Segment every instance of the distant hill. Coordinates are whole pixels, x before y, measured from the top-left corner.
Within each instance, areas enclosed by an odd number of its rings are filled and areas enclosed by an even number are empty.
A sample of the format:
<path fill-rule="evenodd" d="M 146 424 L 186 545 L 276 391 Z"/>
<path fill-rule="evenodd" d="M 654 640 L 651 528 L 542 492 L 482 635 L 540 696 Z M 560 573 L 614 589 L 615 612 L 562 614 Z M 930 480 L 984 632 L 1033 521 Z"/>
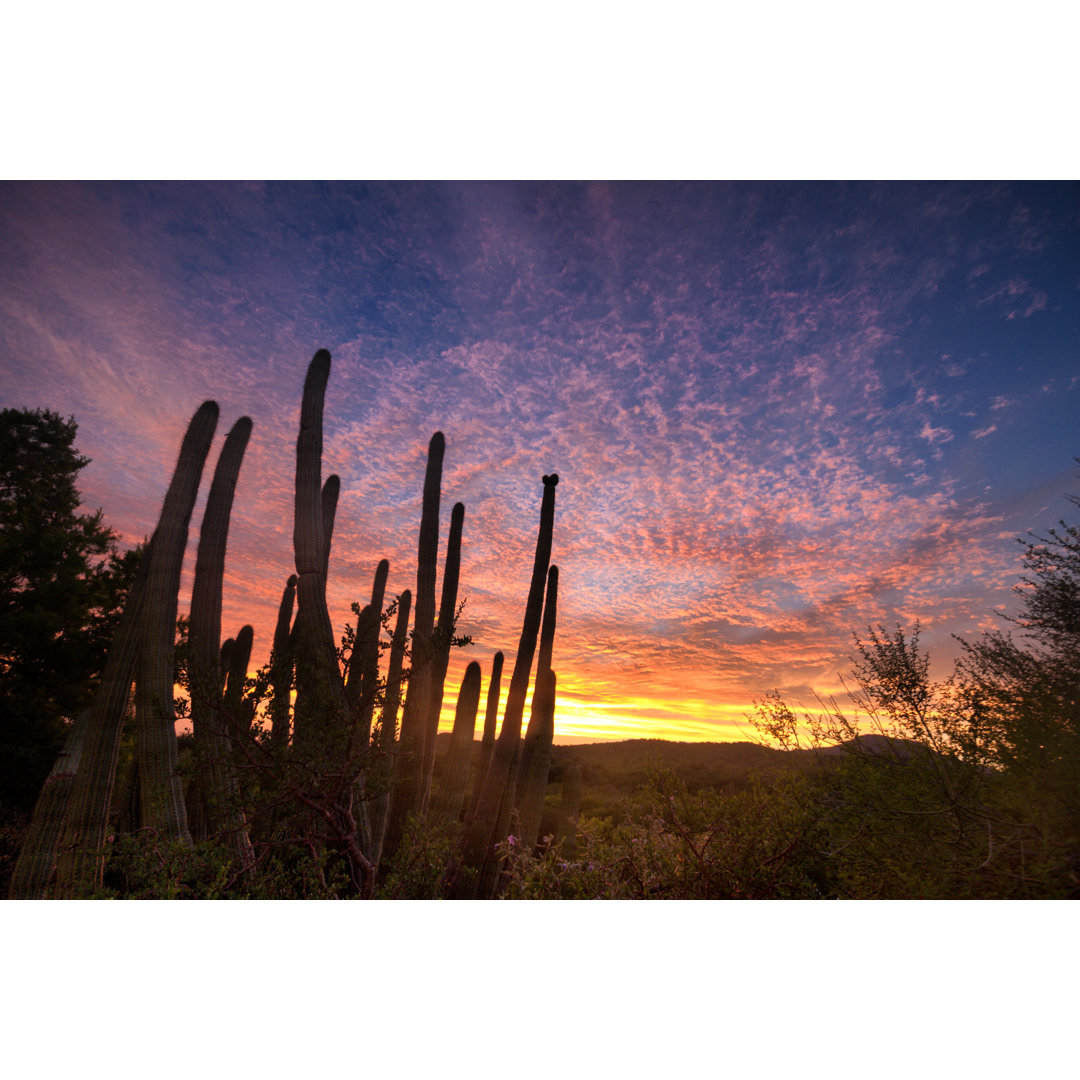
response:
<path fill-rule="evenodd" d="M 798 762 L 790 755 L 751 742 L 697 743 L 671 742 L 659 739 L 636 739 L 624 741 L 553 746 L 549 779 L 548 803 L 558 805 L 564 771 L 574 761 L 582 768 L 582 814 L 588 816 L 610 816 L 616 814 L 620 803 L 638 792 L 646 782 L 650 767 L 656 765 L 669 769 L 693 792 L 703 788 L 731 788 L 746 784 L 751 774 L 790 767 Z M 444 756 L 449 744 L 449 734 L 439 734 L 436 748 L 437 757 Z M 479 741 L 474 743 L 474 760 L 479 755 Z"/>
<path fill-rule="evenodd" d="M 563 775 L 569 763 L 576 762 L 582 770 L 582 815 L 617 817 L 621 803 L 637 794 L 647 782 L 650 767 L 657 765 L 672 771 L 692 793 L 705 788 L 734 790 L 748 783 L 752 774 L 836 762 L 842 754 L 886 754 L 903 759 L 925 750 L 916 742 L 869 733 L 843 744 L 816 751 L 807 750 L 787 752 L 750 742 L 673 742 L 660 739 L 639 739 L 589 744 L 553 745 L 547 802 L 552 813 L 560 802 Z M 449 734 L 441 733 L 437 740 L 436 776 L 449 744 Z M 478 757 L 480 742 L 474 742 L 474 761 Z"/>

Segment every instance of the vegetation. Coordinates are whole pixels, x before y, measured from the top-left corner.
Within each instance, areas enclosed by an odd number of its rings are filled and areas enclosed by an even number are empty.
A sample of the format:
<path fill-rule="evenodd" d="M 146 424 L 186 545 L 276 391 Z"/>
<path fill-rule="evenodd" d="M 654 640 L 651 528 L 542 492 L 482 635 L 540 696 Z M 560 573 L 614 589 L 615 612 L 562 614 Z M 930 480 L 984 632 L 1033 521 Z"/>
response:
<path fill-rule="evenodd" d="M 37 701 L 39 733 L 4 728 L 16 754 L 58 750 L 29 821 L 5 820 L 0 838 L 20 855 L 9 872 L 11 897 L 364 898 L 1059 898 L 1080 896 L 1080 533 L 1067 524 L 1024 542 L 1020 611 L 1011 628 L 967 644 L 950 678 L 932 681 L 918 627 L 872 627 L 857 638 L 847 698 L 798 709 L 774 692 L 759 702 L 752 717 L 757 743 L 680 745 L 650 740 L 588 747 L 553 747 L 558 569 L 551 564 L 556 476 L 544 476 L 534 567 L 504 715 L 496 735 L 502 653 L 490 672 L 482 739 L 475 741 L 483 672 L 470 663 L 459 691 L 453 735 L 436 737 L 450 650 L 470 643 L 456 631 L 464 505 L 453 507 L 439 608 L 435 608 L 443 435 L 431 437 L 423 492 L 416 588 L 386 602 L 387 562 L 379 563 L 368 601 L 336 641 L 325 601 L 339 482 L 321 475 L 322 412 L 331 356 L 320 350 L 307 370 L 297 448 L 294 573 L 287 575 L 269 663 L 248 677 L 253 627 L 221 642 L 221 593 L 232 495 L 252 424 L 242 417 L 230 431 L 213 477 L 201 533 L 189 616 L 178 611 L 180 568 L 190 518 L 218 418 L 217 405 L 204 402 L 189 426 L 157 529 L 142 556 L 120 557 L 99 515 L 80 516 L 73 478 L 86 461 L 73 452 L 75 425 L 47 413 L 5 415 L 3 594 L 5 689 L 17 710 Z M 22 533 L 44 528 L 53 560 L 46 568 Z M 175 718 L 189 708 L 194 733 L 176 739 Z M 54 599 L 67 622 L 42 632 Z M 531 682 L 534 703 L 527 727 L 523 711 Z"/>
<path fill-rule="evenodd" d="M 497 847 L 514 813 L 521 764 L 517 748 L 538 634 L 548 703 L 529 739 L 538 776 L 545 780 L 555 707 L 551 662 L 557 571 L 550 564 L 557 476 L 544 477 L 536 558 L 503 731 L 469 799 L 469 749 L 479 701 L 481 672 L 471 664 L 460 697 L 458 751 L 434 790 L 436 732 L 450 650 L 470 642 L 456 633 L 463 505 L 453 507 L 439 610 L 435 606 L 443 434 L 431 437 L 423 495 L 416 594 L 403 593 L 384 609 L 385 559 L 377 571 L 371 600 L 337 644 L 325 602 L 339 480 L 321 477 L 322 418 L 331 357 L 320 349 L 307 370 L 297 439 L 294 537 L 295 573 L 287 578 L 270 662 L 250 680 L 245 677 L 255 632 L 248 626 L 221 644 L 222 583 L 231 502 L 252 422 L 241 417 L 225 441 L 204 514 L 189 618 L 177 617 L 180 568 L 193 508 L 218 420 L 217 404 L 205 401 L 190 422 L 163 508 L 86 709 L 66 717 L 64 745 L 42 788 L 9 883 L 11 897 L 172 896 L 495 896 L 502 884 L 502 858 Z M 178 682 L 194 726 L 190 741 L 175 736 Z M 387 675 L 378 662 L 395 615 Z M 538 795 L 531 771 L 522 798 L 530 810 Z"/>

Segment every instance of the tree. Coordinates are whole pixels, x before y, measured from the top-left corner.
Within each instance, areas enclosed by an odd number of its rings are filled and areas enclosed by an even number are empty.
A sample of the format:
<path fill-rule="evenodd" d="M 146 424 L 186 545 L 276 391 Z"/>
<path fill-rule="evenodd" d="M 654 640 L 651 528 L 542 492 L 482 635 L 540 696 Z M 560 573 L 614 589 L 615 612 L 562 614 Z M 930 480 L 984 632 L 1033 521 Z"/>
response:
<path fill-rule="evenodd" d="M 139 557 L 136 551 L 120 553 L 114 531 L 105 525 L 101 511 L 80 513 L 81 498 L 75 479 L 90 460 L 75 450 L 76 421 L 46 410 L 6 409 L 0 412 L 0 801 L 18 810 L 29 810 L 63 742 L 67 726 L 89 702 Z"/>

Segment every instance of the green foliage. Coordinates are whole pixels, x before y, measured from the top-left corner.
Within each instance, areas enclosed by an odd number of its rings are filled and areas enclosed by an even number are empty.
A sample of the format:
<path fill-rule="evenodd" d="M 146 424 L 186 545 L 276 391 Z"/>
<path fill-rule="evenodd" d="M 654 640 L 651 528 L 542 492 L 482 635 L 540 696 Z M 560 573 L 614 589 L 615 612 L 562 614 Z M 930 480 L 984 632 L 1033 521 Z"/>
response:
<path fill-rule="evenodd" d="M 646 786 L 635 802 L 627 805 L 618 823 L 584 820 L 578 827 L 577 857 L 569 860 L 549 836 L 538 854 L 524 848 L 513 835 L 500 848 L 506 859 L 507 899 L 772 899 L 821 897 L 821 867 L 812 846 L 813 817 L 805 812 L 799 783 L 791 777 L 758 782 L 734 793 L 707 789 L 692 794 L 673 773 L 658 766 L 653 769 Z"/>
<path fill-rule="evenodd" d="M 975 646 L 950 678 L 936 683 L 929 678 L 928 656 L 919 648 L 917 623 L 912 632 L 871 627 L 865 640 L 857 638 L 854 677 L 846 710 L 832 700 L 799 715 L 776 694 L 759 703 L 755 723 L 764 736 L 789 750 L 808 749 L 819 764 L 807 775 L 806 810 L 816 818 L 817 852 L 827 866 L 837 896 L 856 898 L 1060 898 L 1075 893 L 1078 830 L 1077 742 L 1045 687 L 1026 681 L 1038 668 L 1013 664 L 1018 646 L 998 634 Z M 1007 693 L 993 678 L 1007 670 Z"/>
<path fill-rule="evenodd" d="M 70 722 L 89 704 L 139 559 L 138 552 L 120 553 L 114 532 L 104 524 L 101 512 L 79 513 L 81 497 L 75 484 L 78 474 L 90 460 L 75 450 L 76 422 L 49 411 L 5 409 L 0 413 L 0 790 L 4 803 L 29 811 L 61 747 Z"/>

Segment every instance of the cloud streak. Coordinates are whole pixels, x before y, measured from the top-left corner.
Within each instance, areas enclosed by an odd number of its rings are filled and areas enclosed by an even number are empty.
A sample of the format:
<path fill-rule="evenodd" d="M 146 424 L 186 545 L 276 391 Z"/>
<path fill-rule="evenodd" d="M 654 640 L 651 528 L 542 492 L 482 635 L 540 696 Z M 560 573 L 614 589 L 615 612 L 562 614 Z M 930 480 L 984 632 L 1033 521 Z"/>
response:
<path fill-rule="evenodd" d="M 1071 415 L 1078 221 L 1062 189 L 901 185 L 438 185 L 9 186 L 0 218 L 0 338 L 5 350 L 4 404 L 43 405 L 77 415 L 81 447 L 95 460 L 84 475 L 84 493 L 132 543 L 152 528 L 187 417 L 208 396 L 222 403 L 222 433 L 242 413 L 256 424 L 237 492 L 226 580 L 226 628 L 252 621 L 264 656 L 282 583 L 291 569 L 292 458 L 304 365 L 319 345 L 335 354 L 327 405 L 324 469 L 343 478 L 328 593 L 335 624 L 346 622 L 350 601 L 366 598 L 378 559 L 391 559 L 388 596 L 413 586 L 424 457 L 431 432 L 446 433 L 442 544 L 454 501 L 466 503 L 462 573 L 466 625 L 484 665 L 498 648 L 512 664 L 531 566 L 542 473 L 559 472 L 554 558 L 562 578 L 556 656 L 568 738 L 647 732 L 681 738 L 736 737 L 738 712 L 773 686 L 831 688 L 847 662 L 851 633 L 869 622 L 922 619 L 931 645 L 944 650 L 1008 600 L 1017 551 L 1003 539 L 1061 513 L 1042 492 L 1069 490 L 1072 444 L 1053 417 Z M 455 656 L 452 683 L 469 658 Z"/>

